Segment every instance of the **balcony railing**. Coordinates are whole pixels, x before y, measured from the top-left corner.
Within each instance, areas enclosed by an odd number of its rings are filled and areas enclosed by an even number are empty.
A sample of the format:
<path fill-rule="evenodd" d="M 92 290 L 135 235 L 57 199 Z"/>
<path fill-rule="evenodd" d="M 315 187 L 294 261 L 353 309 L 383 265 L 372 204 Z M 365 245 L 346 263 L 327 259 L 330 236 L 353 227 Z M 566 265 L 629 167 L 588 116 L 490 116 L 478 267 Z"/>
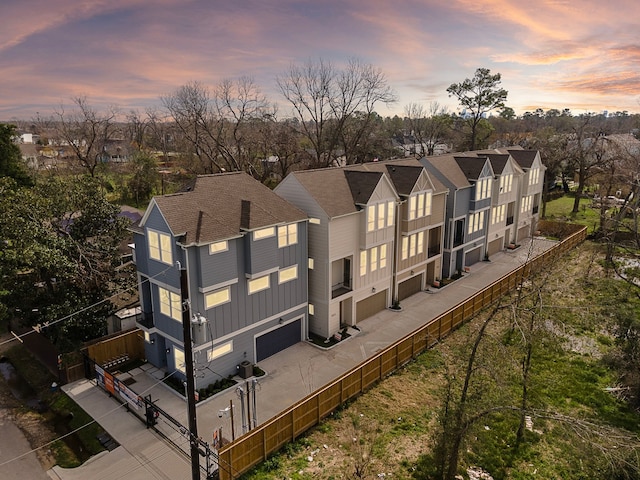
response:
<path fill-rule="evenodd" d="M 332 299 L 334 299 L 338 297 L 347 293 L 351 292 L 352 290 L 350 287 L 343 284 L 340 284 L 332 286 Z"/>
<path fill-rule="evenodd" d="M 441 250 L 441 246 L 438 244 L 439 245 L 431 246 L 428 249 L 428 258 L 430 258 L 439 254 L 440 254 Z"/>
<path fill-rule="evenodd" d="M 514 222 L 514 217 L 512 216 L 508 217 L 507 216 L 506 222 L 507 227 L 508 225 L 512 225 Z"/>
<path fill-rule="evenodd" d="M 532 214 L 537 214 L 539 210 L 539 206 L 534 206 L 532 212 Z"/>
<path fill-rule="evenodd" d="M 151 312 L 143 312 L 141 313 L 136 315 L 136 322 L 146 328 L 153 328 L 154 326 L 153 315 Z"/>

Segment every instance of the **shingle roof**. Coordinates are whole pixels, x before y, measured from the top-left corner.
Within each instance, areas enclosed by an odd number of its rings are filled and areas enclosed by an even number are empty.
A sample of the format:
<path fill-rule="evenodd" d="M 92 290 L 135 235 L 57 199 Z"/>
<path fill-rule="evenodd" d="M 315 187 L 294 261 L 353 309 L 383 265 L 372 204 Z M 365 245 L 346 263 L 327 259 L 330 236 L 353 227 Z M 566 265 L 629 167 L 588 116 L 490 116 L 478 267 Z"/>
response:
<path fill-rule="evenodd" d="M 507 149 L 508 152 L 521 167 L 530 169 L 539 151 L 535 150 Z"/>
<path fill-rule="evenodd" d="M 486 154 L 490 161 L 495 174 L 500 175 L 503 171 L 509 158 L 509 154 L 488 153 L 490 154 Z"/>
<path fill-rule="evenodd" d="M 457 162 L 460 168 L 465 175 L 467 179 L 473 181 L 477 180 L 482 172 L 484 165 L 487 160 L 486 156 L 469 157 L 465 156 L 454 156 L 455 161 Z"/>
<path fill-rule="evenodd" d="M 382 176 L 382 172 L 375 172 L 351 170 L 344 170 L 344 175 L 351 191 L 353 202 L 358 205 L 362 205 L 368 203 L 369 200 L 380 180 Z"/>
<path fill-rule="evenodd" d="M 276 194 L 267 187 L 243 172 L 235 172 L 222 174 L 198 176 L 184 191 L 175 194 L 155 197 L 154 201 L 164 217 L 174 235 L 186 235 L 182 241 L 185 245 L 208 243 L 238 236 L 245 230 L 251 230 L 279 224 L 299 221 L 307 218 L 306 214 Z"/>
<path fill-rule="evenodd" d="M 356 168 L 371 171 L 378 171 L 387 173 L 399 195 L 409 195 L 413 189 L 424 167 L 417 159 L 397 159 L 395 160 L 389 160 L 381 162 L 370 162 L 348 168 Z M 438 179 L 430 175 L 429 177 L 434 187 L 435 193 L 445 192 L 447 189 Z"/>
<path fill-rule="evenodd" d="M 442 176 L 452 183 L 453 186 L 458 189 L 470 186 L 467 175 L 462 170 L 453 155 L 441 155 L 435 156 L 423 157 L 422 162 L 430 163 L 434 167 L 440 172 Z"/>

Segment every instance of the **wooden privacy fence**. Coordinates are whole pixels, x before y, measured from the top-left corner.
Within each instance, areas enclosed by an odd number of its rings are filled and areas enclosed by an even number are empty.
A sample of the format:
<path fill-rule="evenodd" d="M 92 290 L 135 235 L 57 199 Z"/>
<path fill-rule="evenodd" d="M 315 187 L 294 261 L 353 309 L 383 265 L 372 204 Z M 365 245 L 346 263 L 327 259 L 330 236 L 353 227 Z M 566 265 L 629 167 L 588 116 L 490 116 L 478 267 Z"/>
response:
<path fill-rule="evenodd" d="M 264 460 L 270 455 L 314 426 L 347 401 L 356 397 L 431 346 L 503 295 L 514 289 L 528 276 L 586 239 L 587 227 L 575 226 L 573 233 L 547 251 L 537 256 L 495 282 L 388 347 L 256 428 L 219 450 L 219 479 L 224 480 L 236 478 Z"/>

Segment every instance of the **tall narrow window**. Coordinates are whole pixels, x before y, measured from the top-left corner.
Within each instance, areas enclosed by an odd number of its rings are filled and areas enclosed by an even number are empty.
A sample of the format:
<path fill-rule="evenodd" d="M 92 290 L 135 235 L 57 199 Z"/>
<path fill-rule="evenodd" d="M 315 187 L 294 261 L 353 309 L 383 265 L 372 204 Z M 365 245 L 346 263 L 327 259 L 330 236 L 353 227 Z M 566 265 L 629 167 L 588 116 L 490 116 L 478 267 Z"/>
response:
<path fill-rule="evenodd" d="M 423 253 L 424 245 L 424 232 L 420 231 L 422 232 L 418 232 L 417 237 L 417 254 L 421 254 Z"/>
<path fill-rule="evenodd" d="M 406 237 L 402 237 L 402 245 L 401 254 L 402 260 L 406 260 L 408 258 L 409 246 L 409 237 L 404 236 Z"/>
<path fill-rule="evenodd" d="M 416 214 L 417 198 L 416 196 L 410 196 L 408 210 L 409 208 L 408 216 L 408 220 L 412 220 L 416 218 Z"/>
<path fill-rule="evenodd" d="M 367 252 L 368 251 L 364 250 L 360 252 L 360 276 L 362 276 L 366 275 L 367 271 Z"/>
<path fill-rule="evenodd" d="M 432 193 L 428 192 L 425 197 L 425 210 L 424 215 L 427 216 L 431 215 L 432 201 Z"/>
<path fill-rule="evenodd" d="M 416 252 L 416 235 L 414 234 L 409 237 L 410 244 L 409 245 L 409 256 L 411 257 L 415 256 Z"/>
<path fill-rule="evenodd" d="M 377 228 L 382 230 L 385 226 L 385 209 L 383 204 L 379 204 L 377 208 L 378 212 L 378 223 Z"/>
<path fill-rule="evenodd" d="M 367 232 L 371 232 L 375 230 L 376 212 L 376 207 L 375 205 L 371 205 L 367 207 Z"/>
<path fill-rule="evenodd" d="M 281 248 L 288 246 L 293 245 L 297 243 L 297 223 L 281 226 L 278 227 L 278 247 Z"/>
<path fill-rule="evenodd" d="M 395 204 L 393 201 L 389 201 L 388 203 L 387 201 L 387 226 L 392 226 L 394 222 L 395 210 Z"/>
<path fill-rule="evenodd" d="M 388 245 L 384 244 L 379 247 L 380 248 L 379 261 L 379 265 L 380 269 L 382 269 L 386 267 L 387 246 Z"/>
<path fill-rule="evenodd" d="M 373 247 L 370 251 L 370 266 L 371 272 L 373 272 L 377 270 L 378 266 L 378 251 L 377 247 Z"/>

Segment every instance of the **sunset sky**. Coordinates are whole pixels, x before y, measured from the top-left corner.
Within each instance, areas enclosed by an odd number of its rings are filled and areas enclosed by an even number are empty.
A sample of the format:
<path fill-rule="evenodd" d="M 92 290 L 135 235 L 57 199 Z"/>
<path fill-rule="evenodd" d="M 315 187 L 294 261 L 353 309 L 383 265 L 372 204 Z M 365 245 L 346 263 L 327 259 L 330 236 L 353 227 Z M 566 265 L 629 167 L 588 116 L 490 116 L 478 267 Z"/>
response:
<path fill-rule="evenodd" d="M 344 0 L 3 0 L 0 4 L 0 120 L 31 119 L 70 104 L 73 96 L 87 96 L 88 103 L 98 108 L 117 104 L 124 112 L 160 104 L 160 97 L 193 80 L 210 87 L 228 77 L 251 76 L 271 101 L 280 103 L 282 117 L 288 110 L 276 88 L 276 76 L 283 75 L 291 64 L 321 58 L 340 66 L 353 57 L 380 68 L 399 97 L 396 105 L 376 108 L 381 115 L 403 114 L 406 104 L 436 102 L 458 112 L 457 103 L 446 94 L 446 87 L 472 76 L 479 66 L 502 74 L 502 86 L 509 91 L 507 104 L 519 114 L 538 108 L 570 108 L 573 113 L 616 111 L 640 112 L 640 2 L 636 0 Z"/>

